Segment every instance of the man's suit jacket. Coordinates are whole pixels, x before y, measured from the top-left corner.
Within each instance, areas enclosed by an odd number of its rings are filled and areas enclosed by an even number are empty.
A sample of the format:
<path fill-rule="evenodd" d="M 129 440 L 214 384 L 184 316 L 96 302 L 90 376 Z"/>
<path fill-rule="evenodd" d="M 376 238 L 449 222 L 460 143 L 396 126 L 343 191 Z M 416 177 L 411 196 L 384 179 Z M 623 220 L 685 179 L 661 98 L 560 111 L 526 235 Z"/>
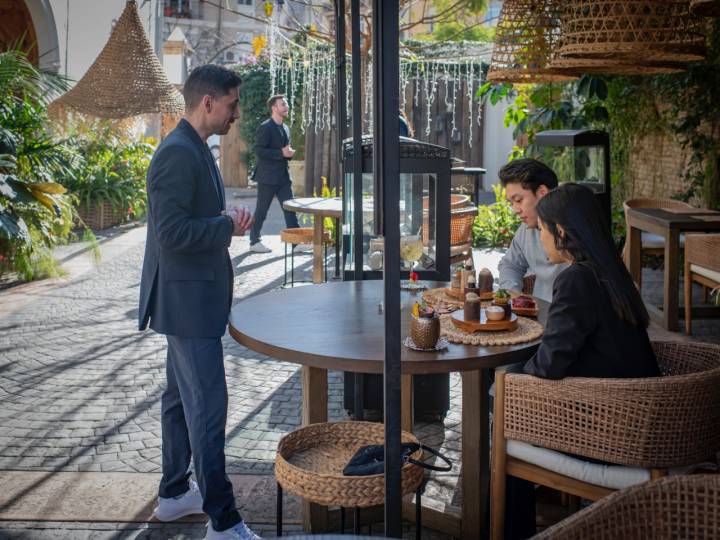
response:
<path fill-rule="evenodd" d="M 278 125 L 270 118 L 259 126 L 256 132 L 255 151 L 257 159 L 254 180 L 261 184 L 280 185 L 290 181 L 288 166 L 288 159 L 283 156 L 281 149 L 290 143 L 290 131 L 284 124 Z"/>
<path fill-rule="evenodd" d="M 224 335 L 232 299 L 233 273 L 228 251 L 233 231 L 232 218 L 220 214 L 224 207 L 224 195 L 220 175 L 207 147 L 190 123 L 183 119 L 160 145 L 152 158 L 147 177 L 148 207 L 147 237 L 140 290 L 139 329 L 144 330 L 148 324 L 155 332 L 182 337 L 215 337 Z"/>

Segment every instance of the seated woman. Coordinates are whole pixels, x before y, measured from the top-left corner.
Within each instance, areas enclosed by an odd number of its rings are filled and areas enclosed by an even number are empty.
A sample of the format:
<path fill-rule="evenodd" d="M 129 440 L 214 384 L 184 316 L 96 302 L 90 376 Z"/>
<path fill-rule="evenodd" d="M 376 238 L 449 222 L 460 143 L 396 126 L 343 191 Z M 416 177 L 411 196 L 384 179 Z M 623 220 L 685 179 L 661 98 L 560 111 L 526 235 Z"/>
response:
<path fill-rule="evenodd" d="M 548 193 L 537 204 L 541 242 L 549 261 L 556 264 L 569 263 L 568 267 L 556 277 L 545 329 L 538 351 L 523 367 L 524 373 L 544 378 L 585 377 L 626 378 L 659 376 L 660 372 L 647 333 L 649 317 L 641 298 L 614 245 L 600 206 L 592 190 L 579 184 L 566 183 Z M 507 476 L 505 539 L 526 538 L 535 534 L 534 486 L 524 480 Z"/>
<path fill-rule="evenodd" d="M 525 365 L 523 372 L 543 378 L 587 377 L 625 378 L 658 376 L 660 372 L 646 331 L 649 321 L 647 310 L 614 244 L 600 206 L 591 190 L 578 184 L 567 183 L 553 190 L 539 201 L 537 207 L 541 240 L 548 259 L 553 263 L 569 263 L 569 267 L 557 276 L 553 289 L 553 301 L 549 310 L 544 334 L 538 351 Z"/>

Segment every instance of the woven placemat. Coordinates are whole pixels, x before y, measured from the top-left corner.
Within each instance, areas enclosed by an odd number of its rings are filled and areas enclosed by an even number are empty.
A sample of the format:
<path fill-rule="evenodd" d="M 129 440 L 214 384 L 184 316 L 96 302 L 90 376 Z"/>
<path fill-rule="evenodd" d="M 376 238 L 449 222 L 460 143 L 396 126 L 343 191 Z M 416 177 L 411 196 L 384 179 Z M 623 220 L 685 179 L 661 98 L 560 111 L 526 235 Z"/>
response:
<path fill-rule="evenodd" d="M 464 302 L 448 295 L 445 291 L 448 290 L 445 288 L 437 288 L 433 289 L 429 289 L 423 292 L 423 299 L 429 304 L 434 307 L 438 315 L 448 314 L 463 308 Z M 481 301 L 481 307 L 486 307 L 490 305 L 492 301 Z"/>
<path fill-rule="evenodd" d="M 468 333 L 456 327 L 451 320 L 451 315 L 440 315 L 441 329 L 441 335 L 447 337 L 449 342 L 480 346 L 513 345 L 533 341 L 541 337 L 543 333 L 543 327 L 539 322 L 523 317 L 517 317 L 518 325 L 517 330 L 509 331 L 485 332 Z"/>

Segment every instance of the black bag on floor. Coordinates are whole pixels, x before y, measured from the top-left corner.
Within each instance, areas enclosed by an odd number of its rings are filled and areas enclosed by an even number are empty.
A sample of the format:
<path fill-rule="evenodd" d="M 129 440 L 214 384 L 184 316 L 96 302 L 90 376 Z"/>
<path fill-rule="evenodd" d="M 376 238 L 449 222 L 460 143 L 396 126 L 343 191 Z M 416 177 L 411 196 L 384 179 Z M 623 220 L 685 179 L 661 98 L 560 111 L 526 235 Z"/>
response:
<path fill-rule="evenodd" d="M 348 476 L 362 476 L 380 474 L 384 473 L 384 445 L 367 445 L 359 448 L 343 469 L 343 475 Z M 452 463 L 448 458 L 437 451 L 429 447 L 422 444 L 412 443 L 403 443 L 401 447 L 402 463 L 411 463 L 429 470 L 446 472 L 450 471 L 452 467 Z M 445 465 L 441 466 L 432 465 L 409 457 L 419 449 L 424 451 L 445 461 Z"/>

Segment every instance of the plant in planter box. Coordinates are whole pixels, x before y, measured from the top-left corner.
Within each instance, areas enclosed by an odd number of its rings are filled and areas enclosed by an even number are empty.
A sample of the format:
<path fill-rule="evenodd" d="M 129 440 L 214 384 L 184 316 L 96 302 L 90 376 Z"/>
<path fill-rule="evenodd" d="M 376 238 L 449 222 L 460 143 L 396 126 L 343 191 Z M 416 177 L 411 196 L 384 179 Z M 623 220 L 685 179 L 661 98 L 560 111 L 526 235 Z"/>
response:
<path fill-rule="evenodd" d="M 519 219 L 515 214 L 506 199 L 505 189 L 499 184 L 493 186 L 496 202 L 490 205 L 479 206 L 477 216 L 473 225 L 473 246 L 504 247 L 509 246 L 520 223 Z"/>
<path fill-rule="evenodd" d="M 72 148 L 47 130 L 49 123 L 46 110 L 47 99 L 65 88 L 64 81 L 56 76 L 43 73 L 36 69 L 21 50 L 0 51 L 0 275 L 15 273 L 22 279 L 28 280 L 46 275 L 56 275 L 59 271 L 50 253 L 50 247 L 67 240 L 72 224 L 72 208 L 64 195 L 65 189 L 53 181 L 76 157 Z"/>
<path fill-rule="evenodd" d="M 147 202 L 145 188 L 145 177 L 154 148 L 153 141 L 143 140 L 126 142 L 119 131 L 114 128 L 111 123 L 98 130 L 90 130 L 74 136 L 72 140 L 83 156 L 83 160 L 60 179 L 72 195 L 82 219 L 97 227 L 106 227 L 123 221 L 129 217 L 138 218 L 145 214 Z M 98 219 L 97 212 L 102 212 Z"/>

